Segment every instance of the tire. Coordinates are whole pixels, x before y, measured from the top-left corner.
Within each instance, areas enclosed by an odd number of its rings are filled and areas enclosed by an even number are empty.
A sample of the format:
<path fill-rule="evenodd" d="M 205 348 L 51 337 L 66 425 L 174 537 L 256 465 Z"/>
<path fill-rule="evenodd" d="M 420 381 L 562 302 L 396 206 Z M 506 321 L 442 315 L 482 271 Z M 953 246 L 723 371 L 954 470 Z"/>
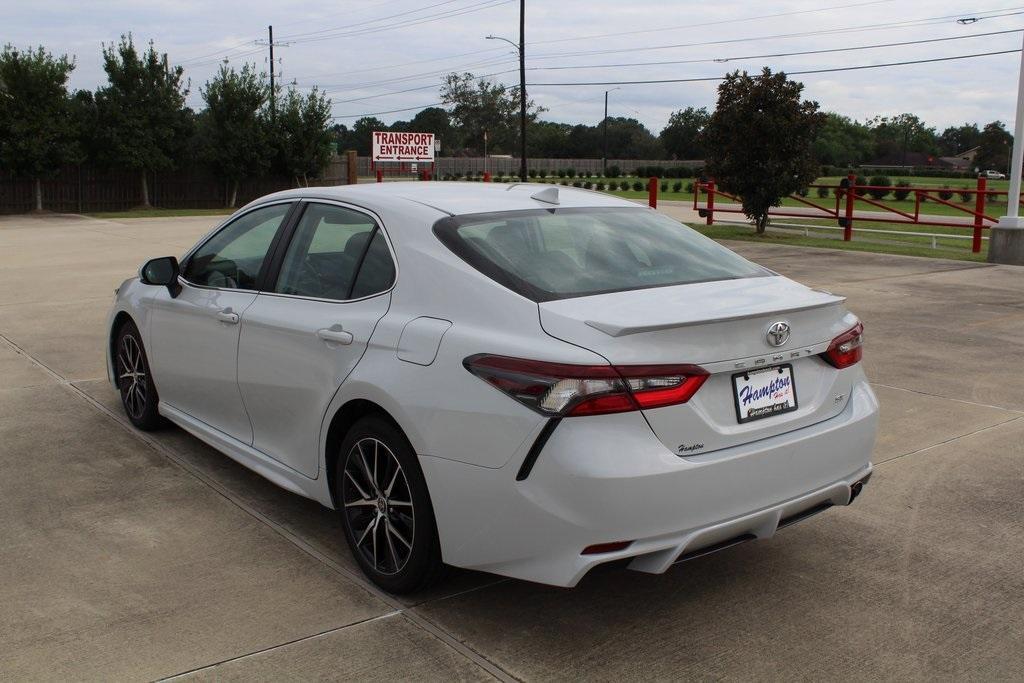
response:
<path fill-rule="evenodd" d="M 424 589 L 442 576 L 444 571 L 435 520 L 427 487 L 415 453 L 405 436 L 392 422 L 380 416 L 372 415 L 360 419 L 351 427 L 341 444 L 335 460 L 334 494 L 347 541 L 354 557 L 367 577 L 380 588 L 395 594 L 411 593 Z"/>
<path fill-rule="evenodd" d="M 115 377 L 126 415 L 134 426 L 145 431 L 155 430 L 163 424 L 158 411 L 159 398 L 151 374 L 141 337 L 135 324 L 128 320 L 119 328 L 115 341 L 114 356 Z"/>

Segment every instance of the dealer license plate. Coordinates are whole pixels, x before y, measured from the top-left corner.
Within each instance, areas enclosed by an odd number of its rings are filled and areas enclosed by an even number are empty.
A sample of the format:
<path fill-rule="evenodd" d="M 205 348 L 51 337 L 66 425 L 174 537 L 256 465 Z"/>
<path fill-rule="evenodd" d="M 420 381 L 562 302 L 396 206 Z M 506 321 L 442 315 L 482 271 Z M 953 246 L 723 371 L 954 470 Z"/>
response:
<path fill-rule="evenodd" d="M 740 424 L 797 410 L 797 396 L 794 382 L 792 365 L 786 364 L 732 375 L 737 418 Z"/>

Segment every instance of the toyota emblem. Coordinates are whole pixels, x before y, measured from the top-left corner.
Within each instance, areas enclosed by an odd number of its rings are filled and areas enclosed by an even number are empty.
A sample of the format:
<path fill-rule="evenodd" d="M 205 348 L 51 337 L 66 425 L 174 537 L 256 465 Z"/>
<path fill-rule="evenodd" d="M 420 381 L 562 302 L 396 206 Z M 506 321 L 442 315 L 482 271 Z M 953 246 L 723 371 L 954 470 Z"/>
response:
<path fill-rule="evenodd" d="M 790 339 L 791 329 L 789 324 L 782 321 L 778 321 L 769 326 L 766 333 L 766 340 L 770 346 L 779 347 L 785 344 Z"/>

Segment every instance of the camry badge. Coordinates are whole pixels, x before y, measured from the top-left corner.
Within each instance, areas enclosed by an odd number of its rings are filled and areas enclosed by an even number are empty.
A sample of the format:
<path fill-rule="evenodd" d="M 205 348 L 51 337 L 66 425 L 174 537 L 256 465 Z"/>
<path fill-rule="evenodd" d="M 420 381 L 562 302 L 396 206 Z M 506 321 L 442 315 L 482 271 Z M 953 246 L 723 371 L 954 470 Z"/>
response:
<path fill-rule="evenodd" d="M 766 341 L 772 346 L 778 347 L 784 345 L 790 338 L 791 329 L 789 324 L 782 321 L 778 321 L 769 326 L 766 333 Z"/>

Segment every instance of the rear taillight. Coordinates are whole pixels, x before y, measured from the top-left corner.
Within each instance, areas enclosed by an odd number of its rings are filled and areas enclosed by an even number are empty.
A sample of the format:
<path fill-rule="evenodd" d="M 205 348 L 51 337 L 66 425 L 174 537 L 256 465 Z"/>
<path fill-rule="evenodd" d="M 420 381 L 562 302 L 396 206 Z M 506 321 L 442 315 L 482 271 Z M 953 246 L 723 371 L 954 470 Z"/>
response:
<path fill-rule="evenodd" d="M 543 414 L 553 416 L 577 416 L 613 413 L 653 408 L 683 403 L 690 399 L 707 378 L 707 371 L 694 365 L 594 366 L 556 363 L 484 354 L 478 354 L 465 359 L 464 364 L 469 371 L 523 404 Z"/>
<path fill-rule="evenodd" d="M 822 356 L 826 361 L 835 367 L 841 369 L 854 365 L 861 360 L 864 329 L 862 323 L 858 323 L 856 326 L 836 337 Z"/>

